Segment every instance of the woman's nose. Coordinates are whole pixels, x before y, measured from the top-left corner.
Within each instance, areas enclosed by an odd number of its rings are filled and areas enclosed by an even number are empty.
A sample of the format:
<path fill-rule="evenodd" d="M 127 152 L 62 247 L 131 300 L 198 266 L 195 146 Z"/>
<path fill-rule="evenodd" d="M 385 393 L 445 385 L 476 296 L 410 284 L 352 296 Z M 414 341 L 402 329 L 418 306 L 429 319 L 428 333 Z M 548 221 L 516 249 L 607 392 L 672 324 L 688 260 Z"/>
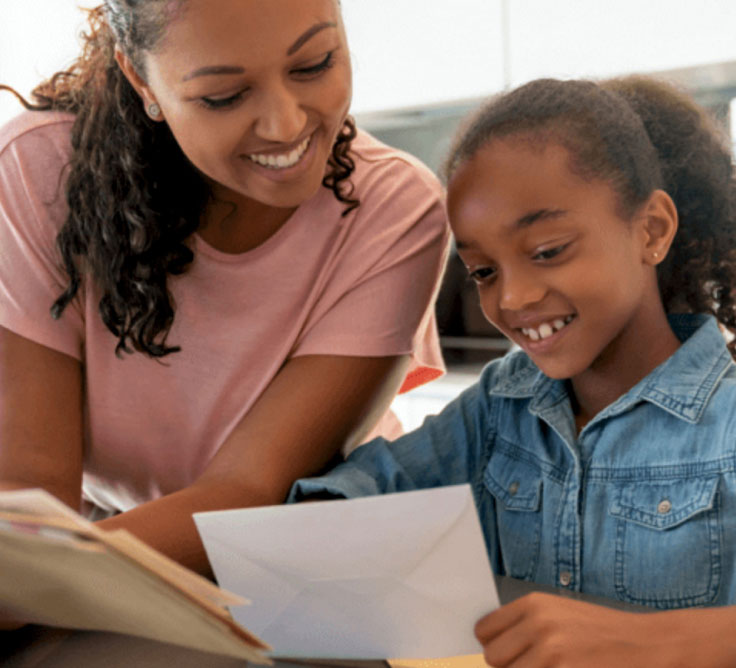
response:
<path fill-rule="evenodd" d="M 502 310 L 519 311 L 542 301 L 546 293 L 546 287 L 533 272 L 523 271 L 501 277 L 501 289 L 499 306 Z"/>
<path fill-rule="evenodd" d="M 299 98 L 285 86 L 275 86 L 263 92 L 258 111 L 258 117 L 255 126 L 256 134 L 262 139 L 282 143 L 289 143 L 300 138 L 306 126 L 307 115 L 301 105 Z"/>

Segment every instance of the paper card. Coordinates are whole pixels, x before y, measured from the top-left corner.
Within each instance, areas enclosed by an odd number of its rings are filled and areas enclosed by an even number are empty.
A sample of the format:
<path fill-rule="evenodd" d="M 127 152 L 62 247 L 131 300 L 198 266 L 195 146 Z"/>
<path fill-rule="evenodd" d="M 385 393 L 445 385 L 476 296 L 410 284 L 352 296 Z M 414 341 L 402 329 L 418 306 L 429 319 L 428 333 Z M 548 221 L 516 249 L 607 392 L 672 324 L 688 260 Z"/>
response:
<path fill-rule="evenodd" d="M 475 622 L 499 604 L 470 487 L 463 485 L 348 500 L 201 513 L 194 517 L 220 586 L 250 599 L 252 606 L 231 608 L 234 618 L 272 645 L 274 656 L 365 659 L 415 657 L 430 658 L 479 653 L 480 647 L 472 632 Z"/>

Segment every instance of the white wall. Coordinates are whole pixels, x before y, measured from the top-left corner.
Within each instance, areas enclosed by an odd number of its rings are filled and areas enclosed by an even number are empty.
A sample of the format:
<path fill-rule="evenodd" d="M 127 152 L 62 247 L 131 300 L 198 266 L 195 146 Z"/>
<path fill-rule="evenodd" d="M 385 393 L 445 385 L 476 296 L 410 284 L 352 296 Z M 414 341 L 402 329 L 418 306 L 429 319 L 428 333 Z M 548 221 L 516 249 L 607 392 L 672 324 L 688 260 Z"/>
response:
<path fill-rule="evenodd" d="M 342 0 L 343 12 L 354 64 L 354 111 L 369 111 L 473 97 L 501 89 L 504 81 L 503 35 L 501 18 L 502 0 Z"/>
<path fill-rule="evenodd" d="M 25 95 L 43 78 L 47 77 L 70 63 L 79 50 L 77 37 L 84 23 L 84 15 L 78 7 L 92 7 L 100 4 L 94 0 L 0 0 L 0 82 L 12 86 Z M 12 96 L 3 92 L 0 96 L 0 122 L 6 120 L 22 109 Z"/>
<path fill-rule="evenodd" d="M 355 112 L 420 105 L 479 96 L 541 76 L 601 76 L 632 71 L 653 71 L 736 59 L 736 0 L 342 0 L 355 70 Z M 77 36 L 84 22 L 79 6 L 93 7 L 98 0 L 0 0 L 0 81 L 27 93 L 40 78 L 51 74 L 70 62 L 78 50 Z M 8 94 L 0 94 L 0 123 L 20 109 Z"/>
<path fill-rule="evenodd" d="M 542 76 L 578 77 L 583 76 L 607 76 L 628 72 L 651 72 L 719 62 L 736 60 L 736 0 L 509 0 L 511 85 L 515 85 Z"/>

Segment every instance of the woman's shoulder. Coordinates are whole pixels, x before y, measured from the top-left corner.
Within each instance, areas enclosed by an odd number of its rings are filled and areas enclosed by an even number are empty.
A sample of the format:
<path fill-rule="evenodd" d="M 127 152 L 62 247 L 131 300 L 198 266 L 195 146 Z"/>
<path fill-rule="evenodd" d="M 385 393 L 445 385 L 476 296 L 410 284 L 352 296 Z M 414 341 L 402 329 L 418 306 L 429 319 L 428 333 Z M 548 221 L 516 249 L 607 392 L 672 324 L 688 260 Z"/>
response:
<path fill-rule="evenodd" d="M 55 112 L 28 111 L 18 115 L 0 128 L 0 196 L 4 203 L 4 216 L 0 216 L 3 225 L 22 223 L 27 233 L 33 219 L 39 222 L 39 234 L 46 238 L 48 234 L 55 234 L 59 225 L 66 215 L 66 202 L 62 192 L 65 171 L 70 161 L 71 149 L 70 132 L 74 119 L 72 115 Z"/>
<path fill-rule="evenodd" d="M 74 121 L 74 116 L 70 113 L 50 111 L 24 111 L 0 126 L 0 156 L 12 146 L 21 146 L 38 147 L 39 143 L 48 145 L 52 144 L 66 153 L 69 149 L 71 129 Z"/>
<path fill-rule="evenodd" d="M 403 187 L 413 185 L 420 191 L 439 197 L 443 195 L 443 188 L 437 177 L 428 166 L 407 152 L 383 143 L 365 130 L 359 129 L 351 145 L 351 153 L 356 163 L 355 178 L 357 188 L 361 182 L 381 183 L 386 187 L 396 188 L 399 184 Z"/>

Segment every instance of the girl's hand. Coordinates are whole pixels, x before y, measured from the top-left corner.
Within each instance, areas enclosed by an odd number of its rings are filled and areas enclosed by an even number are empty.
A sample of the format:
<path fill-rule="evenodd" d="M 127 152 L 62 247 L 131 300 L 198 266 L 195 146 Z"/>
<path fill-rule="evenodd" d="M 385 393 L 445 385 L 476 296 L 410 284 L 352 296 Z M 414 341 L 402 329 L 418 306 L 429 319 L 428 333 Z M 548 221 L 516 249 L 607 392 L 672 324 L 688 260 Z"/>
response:
<path fill-rule="evenodd" d="M 673 668 L 678 666 L 715 667 L 736 665 L 736 637 L 727 630 L 736 621 L 736 607 L 704 609 L 688 609 L 664 612 L 642 613 L 626 612 L 549 594 L 533 593 L 504 606 L 483 618 L 476 624 L 475 633 L 482 645 L 486 662 L 495 668 L 563 668 Z"/>

